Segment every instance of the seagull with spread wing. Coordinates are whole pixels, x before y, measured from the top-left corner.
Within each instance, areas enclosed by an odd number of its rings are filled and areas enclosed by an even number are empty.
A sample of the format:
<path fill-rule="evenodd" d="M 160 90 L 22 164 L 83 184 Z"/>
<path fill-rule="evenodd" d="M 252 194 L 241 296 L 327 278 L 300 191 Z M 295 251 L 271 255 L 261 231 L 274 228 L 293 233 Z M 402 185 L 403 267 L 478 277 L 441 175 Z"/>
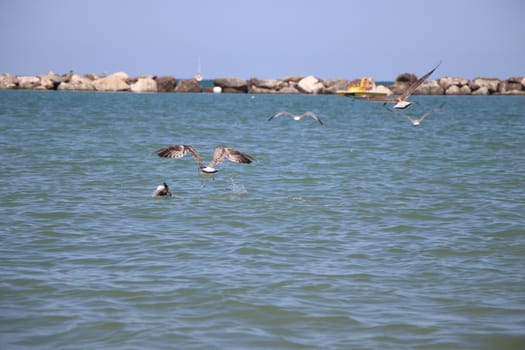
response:
<path fill-rule="evenodd" d="M 269 117 L 268 121 L 270 121 L 275 118 L 284 115 L 286 115 L 292 118 L 293 120 L 298 121 L 305 117 L 310 117 L 318 122 L 322 125 L 323 125 L 321 118 L 314 113 L 310 111 L 308 111 L 302 114 L 298 115 L 285 111 L 281 111 L 276 113 Z"/>
<path fill-rule="evenodd" d="M 214 174 L 218 171 L 215 167 L 216 165 L 221 163 L 225 158 L 236 163 L 243 163 L 248 164 L 255 160 L 253 156 L 243 153 L 233 148 L 219 146 L 215 148 L 211 162 L 207 165 L 204 165 L 198 153 L 193 146 L 185 145 L 173 145 L 166 147 L 154 151 L 158 156 L 166 158 L 179 158 L 183 157 L 188 153 L 192 155 L 199 165 L 199 172 L 204 175 Z"/>
<path fill-rule="evenodd" d="M 441 63 L 441 61 L 437 66 L 413 83 L 400 95 L 388 96 L 367 96 L 361 97 L 367 100 L 387 103 L 395 103 L 393 108 L 398 109 L 405 109 L 410 106 L 413 102 L 408 101 L 408 96 L 409 98 L 422 83 L 438 68 Z"/>
<path fill-rule="evenodd" d="M 413 118 L 401 112 L 394 112 L 397 114 L 404 117 L 409 120 L 412 124 L 414 126 L 418 126 L 422 123 L 424 119 L 437 110 L 441 108 L 444 104 L 443 102 L 442 104 L 437 107 L 433 108 L 433 109 L 426 112 L 418 118 Z M 389 109 L 389 111 L 393 111 L 391 110 Z"/>

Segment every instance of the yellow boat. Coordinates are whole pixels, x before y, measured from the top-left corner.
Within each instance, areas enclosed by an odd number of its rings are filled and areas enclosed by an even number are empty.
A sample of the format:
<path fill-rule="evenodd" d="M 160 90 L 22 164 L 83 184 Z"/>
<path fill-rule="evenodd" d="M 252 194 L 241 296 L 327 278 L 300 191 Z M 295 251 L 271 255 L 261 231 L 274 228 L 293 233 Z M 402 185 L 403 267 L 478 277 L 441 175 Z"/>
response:
<path fill-rule="evenodd" d="M 353 80 L 347 90 L 337 90 L 336 93 L 341 96 L 365 97 L 380 96 L 386 96 L 389 94 L 385 91 L 376 89 L 376 85 L 373 79 L 368 77 L 364 77 L 364 78 Z"/>

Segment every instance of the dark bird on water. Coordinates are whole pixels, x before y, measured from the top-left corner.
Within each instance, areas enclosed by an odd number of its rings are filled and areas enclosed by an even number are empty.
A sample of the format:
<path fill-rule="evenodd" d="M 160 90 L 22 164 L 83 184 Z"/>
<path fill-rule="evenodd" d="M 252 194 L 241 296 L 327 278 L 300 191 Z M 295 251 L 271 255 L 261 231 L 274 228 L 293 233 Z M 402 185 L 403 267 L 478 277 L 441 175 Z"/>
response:
<path fill-rule="evenodd" d="M 162 185 L 157 186 L 156 190 L 152 193 L 152 197 L 170 197 L 173 195 L 165 181 Z"/>

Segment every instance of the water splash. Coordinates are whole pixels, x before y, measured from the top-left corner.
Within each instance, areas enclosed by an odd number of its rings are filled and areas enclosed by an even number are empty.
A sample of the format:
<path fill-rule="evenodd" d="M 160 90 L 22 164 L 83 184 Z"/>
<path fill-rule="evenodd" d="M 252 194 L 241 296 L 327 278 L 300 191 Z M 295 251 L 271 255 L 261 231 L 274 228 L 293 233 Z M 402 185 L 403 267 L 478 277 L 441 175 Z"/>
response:
<path fill-rule="evenodd" d="M 247 191 L 244 186 L 245 185 L 235 183 L 235 181 L 232 176 L 230 179 L 232 184 L 231 186 L 232 192 L 232 193 L 237 194 L 242 194 L 247 193 Z"/>

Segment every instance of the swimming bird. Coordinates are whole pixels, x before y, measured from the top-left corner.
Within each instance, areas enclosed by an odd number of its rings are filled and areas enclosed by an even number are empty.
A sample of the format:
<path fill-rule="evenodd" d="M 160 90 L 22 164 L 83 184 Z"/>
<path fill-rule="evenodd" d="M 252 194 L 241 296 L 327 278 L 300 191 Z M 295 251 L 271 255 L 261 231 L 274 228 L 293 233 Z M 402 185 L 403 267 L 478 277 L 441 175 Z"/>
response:
<path fill-rule="evenodd" d="M 393 108 L 398 109 L 405 109 L 413 103 L 407 100 L 422 83 L 440 66 L 441 61 L 437 66 L 410 85 L 403 93 L 399 95 L 389 96 L 367 96 L 361 97 L 370 101 L 384 102 L 384 104 L 391 103 L 395 103 Z"/>
<path fill-rule="evenodd" d="M 314 113 L 310 111 L 308 111 L 304 113 L 299 115 L 295 115 L 292 113 L 286 111 L 282 111 L 276 113 L 269 117 L 268 121 L 270 121 L 275 118 L 284 115 L 290 116 L 292 118 L 296 121 L 300 120 L 304 117 L 311 117 L 322 125 L 323 125 L 323 123 L 320 117 L 319 117 Z"/>
<path fill-rule="evenodd" d="M 157 186 L 156 190 L 152 193 L 152 197 L 170 197 L 173 195 L 165 181 L 162 185 Z"/>
<path fill-rule="evenodd" d="M 186 145 L 174 145 L 162 148 L 161 148 L 153 152 L 161 157 L 168 158 L 180 158 L 190 153 L 197 162 L 199 166 L 199 172 L 204 175 L 216 173 L 218 171 L 215 167 L 216 165 L 221 163 L 225 158 L 236 163 L 243 163 L 248 164 L 255 160 L 253 156 L 243 153 L 233 148 L 219 146 L 215 148 L 211 162 L 206 165 L 203 163 L 198 153 L 193 146 Z"/>
<path fill-rule="evenodd" d="M 414 126 L 418 126 L 422 123 L 424 119 L 437 110 L 441 108 L 444 104 L 443 102 L 442 104 L 437 107 L 433 108 L 433 109 L 426 112 L 418 118 L 416 119 L 412 118 L 409 116 L 401 112 L 394 112 L 397 114 L 404 117 L 409 120 L 412 124 Z"/>

